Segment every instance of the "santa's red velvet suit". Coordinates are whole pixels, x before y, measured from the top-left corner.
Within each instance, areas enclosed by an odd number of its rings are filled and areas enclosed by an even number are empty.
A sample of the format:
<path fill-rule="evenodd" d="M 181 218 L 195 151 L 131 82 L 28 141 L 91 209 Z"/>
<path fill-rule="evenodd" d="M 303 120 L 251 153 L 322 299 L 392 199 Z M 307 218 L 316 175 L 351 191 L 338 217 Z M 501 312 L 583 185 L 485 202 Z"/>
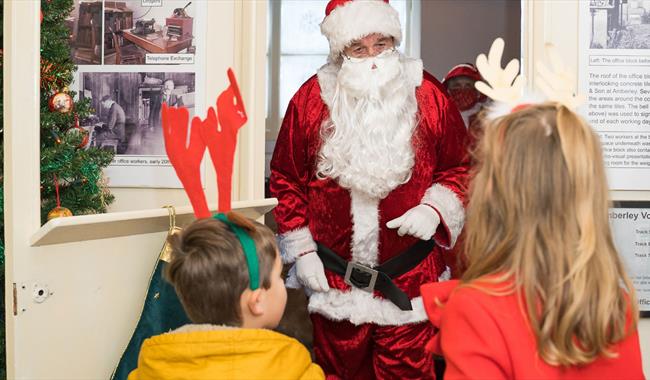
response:
<path fill-rule="evenodd" d="M 316 250 L 316 242 L 329 248 L 345 260 L 375 267 L 400 254 L 419 241 L 410 235 L 399 236 L 396 230 L 387 228 L 385 223 L 403 215 L 416 206 L 426 204 L 441 222 L 432 233 L 437 245 L 416 267 L 392 281 L 411 299 L 412 310 L 402 310 L 378 292 L 369 292 L 348 286 L 341 275 L 325 270 L 329 290 L 312 292 L 309 298 L 309 309 L 314 326 L 314 348 L 317 360 L 328 374 L 344 379 L 387 378 L 433 378 L 433 361 L 423 348 L 433 335 L 422 304 L 419 287 L 425 283 L 438 281 L 446 276 L 441 247 L 452 247 L 465 222 L 463 203 L 467 171 L 467 133 L 458 111 L 447 98 L 438 81 L 422 69 L 422 61 L 399 56 L 400 73 L 397 87 L 409 89 L 413 104 L 412 114 L 403 106 L 411 125 L 404 148 L 395 136 L 395 148 L 388 148 L 380 155 L 371 156 L 372 147 L 360 141 L 358 149 L 351 149 L 352 157 L 339 154 L 350 161 L 350 167 L 366 167 L 371 172 L 382 173 L 384 158 L 390 163 L 390 157 L 408 150 L 406 177 L 396 183 L 389 167 L 385 168 L 388 185 L 377 186 L 376 178 L 361 172 L 356 182 L 344 166 L 335 178 L 322 174 L 325 158 L 336 153 L 336 147 L 325 149 L 324 137 L 332 125 L 332 108 L 340 104 L 340 88 L 337 81 L 341 67 L 340 51 L 352 40 L 376 32 L 391 36 L 399 43 L 401 36 L 395 10 L 382 1 L 333 1 L 329 4 L 342 3 L 344 9 L 330 9 L 321 27 L 330 42 L 332 53 L 329 63 L 303 85 L 290 102 L 276 145 L 271 165 L 271 192 L 280 201 L 275 211 L 283 259 L 287 264 L 301 259 L 302 255 Z M 364 10 L 371 4 L 369 19 L 378 19 L 376 23 L 358 22 L 342 36 L 340 27 L 328 30 L 328 21 L 360 20 L 355 11 Z M 387 118 L 387 125 L 377 122 L 367 128 L 397 128 Z M 386 107 L 404 102 L 398 99 L 386 103 Z M 288 278 L 288 287 L 296 278 Z M 331 19 L 334 15 L 344 20 Z"/>

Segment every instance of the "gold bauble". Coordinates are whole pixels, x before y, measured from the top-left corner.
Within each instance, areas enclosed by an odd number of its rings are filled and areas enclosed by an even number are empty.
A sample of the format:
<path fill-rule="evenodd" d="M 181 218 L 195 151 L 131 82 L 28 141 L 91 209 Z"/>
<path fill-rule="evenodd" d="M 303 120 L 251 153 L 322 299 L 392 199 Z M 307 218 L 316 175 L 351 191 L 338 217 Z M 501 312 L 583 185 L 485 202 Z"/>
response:
<path fill-rule="evenodd" d="M 63 207 L 56 207 L 50 211 L 47 216 L 48 221 L 55 218 L 62 217 L 66 217 L 73 216 L 72 212 L 67 208 Z"/>

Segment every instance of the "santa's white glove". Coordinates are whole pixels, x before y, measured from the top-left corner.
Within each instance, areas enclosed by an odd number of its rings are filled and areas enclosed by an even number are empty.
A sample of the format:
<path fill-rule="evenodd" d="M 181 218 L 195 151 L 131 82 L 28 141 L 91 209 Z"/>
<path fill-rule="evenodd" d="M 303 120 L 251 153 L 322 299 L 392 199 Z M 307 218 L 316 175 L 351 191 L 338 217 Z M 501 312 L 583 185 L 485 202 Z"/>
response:
<path fill-rule="evenodd" d="M 323 264 L 316 252 L 311 252 L 296 259 L 296 274 L 300 282 L 305 286 L 316 292 L 324 292 L 330 289 L 326 278 Z"/>
<path fill-rule="evenodd" d="M 421 204 L 409 210 L 401 216 L 386 223 L 386 226 L 390 229 L 399 228 L 397 232 L 400 237 L 407 234 L 423 240 L 430 240 L 435 233 L 437 228 L 440 223 L 440 218 L 437 212 L 430 206 Z"/>

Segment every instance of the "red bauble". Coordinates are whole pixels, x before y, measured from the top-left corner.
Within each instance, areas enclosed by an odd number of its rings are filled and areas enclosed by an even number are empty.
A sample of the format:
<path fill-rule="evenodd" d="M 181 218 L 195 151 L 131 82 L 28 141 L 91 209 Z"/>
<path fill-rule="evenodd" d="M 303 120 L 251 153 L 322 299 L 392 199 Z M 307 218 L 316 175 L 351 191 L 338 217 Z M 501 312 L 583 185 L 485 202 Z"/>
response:
<path fill-rule="evenodd" d="M 75 127 L 83 136 L 82 140 L 78 146 L 80 148 L 84 148 L 88 145 L 89 141 L 89 132 L 84 129 L 78 126 L 76 127 Z"/>
<path fill-rule="evenodd" d="M 88 145 L 89 139 L 89 135 L 88 131 L 81 127 L 80 127 L 78 118 L 75 114 L 75 123 L 73 127 L 69 129 L 66 133 L 67 134 L 77 133 L 82 135 L 83 136 L 81 140 L 81 141 L 77 147 L 80 148 L 84 148 Z"/>
<path fill-rule="evenodd" d="M 50 111 L 54 112 L 67 113 L 72 111 L 73 107 L 73 101 L 72 97 L 68 94 L 64 92 L 58 92 L 51 96 L 49 100 L 48 104 Z"/>

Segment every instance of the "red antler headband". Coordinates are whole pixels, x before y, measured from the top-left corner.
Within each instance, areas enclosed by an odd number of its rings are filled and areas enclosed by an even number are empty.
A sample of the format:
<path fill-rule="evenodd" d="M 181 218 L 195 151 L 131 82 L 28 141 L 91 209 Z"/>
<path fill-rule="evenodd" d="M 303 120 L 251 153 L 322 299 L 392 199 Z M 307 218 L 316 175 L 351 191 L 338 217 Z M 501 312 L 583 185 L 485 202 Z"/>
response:
<path fill-rule="evenodd" d="M 207 218 L 211 217 L 200 177 L 200 165 L 207 147 L 216 171 L 219 197 L 218 208 L 219 213 L 213 217 L 223 222 L 235 233 L 242 247 L 247 263 L 250 283 L 249 287 L 254 290 L 259 287 L 259 262 L 254 241 L 244 229 L 229 220 L 224 213 L 231 210 L 231 189 L 234 155 L 237 142 L 237 132 L 248 120 L 234 73 L 229 69 L 227 73 L 231 85 L 217 97 L 216 109 L 209 106 L 205 120 L 194 116 L 188 131 L 189 112 L 186 107 L 175 108 L 163 103 L 162 110 L 162 126 L 167 154 L 189 198 L 197 218 Z"/>
<path fill-rule="evenodd" d="M 166 151 L 170 161 L 176 172 L 189 198 L 197 218 L 205 218 L 211 216 L 207 203 L 200 176 L 200 165 L 207 147 L 217 174 L 217 181 L 219 197 L 218 211 L 223 212 L 231 211 L 231 189 L 234 154 L 237 142 L 237 131 L 247 122 L 247 117 L 242 99 L 233 70 L 228 69 L 228 75 L 230 86 L 218 96 L 216 107 L 209 107 L 205 120 L 195 115 L 188 130 L 189 112 L 185 107 L 176 108 L 162 104 L 162 125 Z"/>

